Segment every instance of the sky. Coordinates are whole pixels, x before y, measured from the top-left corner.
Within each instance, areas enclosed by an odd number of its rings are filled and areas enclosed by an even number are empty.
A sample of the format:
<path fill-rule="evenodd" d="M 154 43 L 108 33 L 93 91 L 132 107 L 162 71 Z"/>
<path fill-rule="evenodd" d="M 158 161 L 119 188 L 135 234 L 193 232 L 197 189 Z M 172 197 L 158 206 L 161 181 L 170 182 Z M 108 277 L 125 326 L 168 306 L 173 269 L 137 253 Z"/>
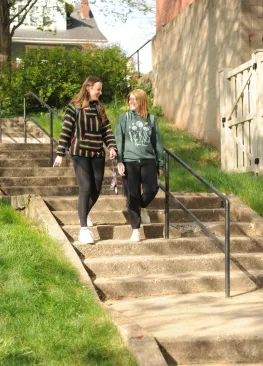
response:
<path fill-rule="evenodd" d="M 125 23 L 115 18 L 110 12 L 106 15 L 101 12 L 99 8 L 102 5 L 101 0 L 96 0 L 98 5 L 98 6 L 90 4 L 91 9 L 98 26 L 101 31 L 110 43 L 117 44 L 126 52 L 128 57 L 134 53 L 134 52 L 155 35 L 155 13 L 146 15 L 142 14 L 137 11 L 132 15 L 128 19 Z M 151 57 L 151 42 L 140 51 L 140 71 L 144 73 L 150 72 L 152 68 Z M 137 58 L 135 54 L 134 59 L 137 66 Z M 156 3 L 151 0 L 147 0 L 151 4 Z M 116 11 L 118 11 L 117 7 Z"/>

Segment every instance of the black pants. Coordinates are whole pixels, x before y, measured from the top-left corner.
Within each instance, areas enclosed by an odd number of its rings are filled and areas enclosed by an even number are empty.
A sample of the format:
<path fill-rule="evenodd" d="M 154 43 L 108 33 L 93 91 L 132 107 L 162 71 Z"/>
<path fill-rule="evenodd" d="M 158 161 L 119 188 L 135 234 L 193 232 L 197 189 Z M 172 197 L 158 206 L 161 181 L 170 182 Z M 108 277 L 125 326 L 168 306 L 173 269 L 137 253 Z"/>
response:
<path fill-rule="evenodd" d="M 124 163 L 125 167 L 124 190 L 125 194 L 127 198 L 128 208 L 128 212 L 132 228 L 136 229 L 140 228 L 141 218 L 140 219 L 141 208 L 144 208 L 148 206 L 150 202 L 154 199 L 158 191 L 158 186 L 156 165 L 156 161 L 153 159 L 142 159 L 142 160 Z M 140 191 L 142 186 L 142 192 Z"/>
<path fill-rule="evenodd" d="M 87 217 L 91 209 L 96 202 L 99 196 L 104 175 L 105 158 L 90 158 L 79 156 L 73 156 L 73 164 L 75 172 L 79 187 L 78 212 L 81 227 L 87 227 Z"/>

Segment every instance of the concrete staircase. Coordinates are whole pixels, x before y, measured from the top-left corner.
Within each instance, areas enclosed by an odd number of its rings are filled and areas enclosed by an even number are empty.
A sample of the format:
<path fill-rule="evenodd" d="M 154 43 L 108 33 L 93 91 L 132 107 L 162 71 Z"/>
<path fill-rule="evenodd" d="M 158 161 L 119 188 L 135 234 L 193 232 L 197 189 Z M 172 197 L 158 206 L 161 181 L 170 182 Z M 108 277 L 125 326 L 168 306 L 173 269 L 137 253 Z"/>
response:
<path fill-rule="evenodd" d="M 1 143 L 24 143 L 24 121 L 23 117 L 18 117 L 16 118 L 1 118 L 0 121 L 1 134 L 0 135 L 1 139 L 0 140 Z M 29 121 L 27 123 L 27 143 L 47 143 L 49 140 L 43 132 L 33 122 Z"/>
<path fill-rule="evenodd" d="M 141 229 L 142 242 L 130 243 L 131 230 L 128 221 L 126 203 L 119 190 L 119 196 L 109 190 L 111 175 L 110 162 L 105 170 L 105 177 L 101 197 L 90 214 L 94 224 L 92 229 L 96 241 L 95 245 L 81 245 L 77 240 L 79 229 L 77 213 L 77 197 L 78 189 L 70 160 L 65 159 L 65 167 L 49 168 L 49 145 L 32 143 L 26 145 L 18 143 L 14 144 L 0 144 L 0 180 L 2 195 L 39 194 L 43 196 L 46 203 L 78 253 L 91 277 L 102 300 L 115 309 L 123 312 L 155 336 L 169 365 L 217 365 L 252 364 L 263 365 L 263 317 L 262 313 L 263 293 L 263 244 L 262 229 L 253 223 L 250 216 L 240 209 L 231 211 L 231 299 L 225 299 L 224 290 L 224 255 L 211 239 L 206 236 L 202 232 L 177 205 L 172 202 L 170 215 L 171 227 L 169 240 L 163 239 L 164 219 L 164 195 L 160 192 L 149 208 L 151 224 L 143 225 Z M 212 194 L 174 194 L 203 222 L 222 238 L 224 232 L 224 213 L 221 200 Z"/>
<path fill-rule="evenodd" d="M 224 255 L 211 239 L 206 236 L 190 220 L 175 203 L 171 203 L 171 237 L 168 241 L 163 238 L 164 220 L 164 195 L 160 192 L 148 209 L 152 223 L 141 227 L 142 242 L 132 244 L 129 240 L 131 232 L 128 222 L 125 199 L 121 196 L 101 196 L 90 215 L 94 224 L 92 228 L 96 241 L 96 245 L 81 245 L 77 240 L 79 230 L 76 197 L 45 197 L 45 201 L 78 253 L 91 277 L 100 296 L 107 304 L 129 316 L 155 336 L 169 365 L 215 364 L 219 365 L 240 363 L 247 364 L 262 364 L 263 320 L 262 309 L 263 293 L 260 289 L 263 285 L 263 238 L 259 229 L 251 224 L 249 215 L 232 212 L 231 217 L 231 294 L 235 296 L 225 300 Z M 223 236 L 224 231 L 222 202 L 214 194 L 175 194 L 189 209 L 217 235 Z"/>
<path fill-rule="evenodd" d="M 74 195 L 78 195 L 78 188 L 71 160 L 66 157 L 63 162 L 63 167 L 55 168 L 50 167 L 50 145 L 46 144 L 30 143 L 26 144 L 20 143 L 0 144 L 0 194 L 10 196 L 28 194 L 50 195 L 55 196 Z M 111 177 L 106 175 L 102 192 L 107 193 L 112 193 L 109 189 Z M 106 173 L 110 174 L 111 170 L 107 166 Z M 56 149 L 54 147 L 54 158 Z"/>

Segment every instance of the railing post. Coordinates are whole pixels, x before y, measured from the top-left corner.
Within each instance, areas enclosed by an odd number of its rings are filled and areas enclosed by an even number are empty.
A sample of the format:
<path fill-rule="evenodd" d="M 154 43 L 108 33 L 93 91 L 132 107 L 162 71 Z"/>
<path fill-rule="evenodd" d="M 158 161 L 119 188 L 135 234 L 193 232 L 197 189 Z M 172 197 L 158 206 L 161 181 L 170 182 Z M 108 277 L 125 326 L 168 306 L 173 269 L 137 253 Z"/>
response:
<path fill-rule="evenodd" d="M 225 202 L 225 295 L 226 297 L 230 297 L 230 201 L 227 199 Z"/>
<path fill-rule="evenodd" d="M 263 146 L 262 148 L 263 142 L 263 128 L 262 124 L 263 110 L 263 104 L 262 100 L 263 96 L 262 86 L 263 80 L 263 54 L 262 50 L 255 50 L 252 55 L 254 67 L 255 92 L 255 117 L 253 122 L 254 126 L 252 140 L 252 154 L 255 159 L 251 162 L 254 164 L 254 171 L 255 175 L 263 173 Z"/>
<path fill-rule="evenodd" d="M 2 141 L 2 114 L 1 105 L 1 101 L 0 103 L 0 144 Z"/>
<path fill-rule="evenodd" d="M 169 156 L 166 151 L 165 154 L 165 239 L 168 239 L 169 237 L 169 172 Z"/>
<path fill-rule="evenodd" d="M 140 77 L 140 64 L 139 53 L 139 49 L 137 52 L 137 60 L 138 74 L 139 79 Z"/>
<path fill-rule="evenodd" d="M 26 99 L 24 96 L 24 143 L 27 143 L 27 136 L 26 121 Z"/>
<path fill-rule="evenodd" d="M 233 163 L 233 159 L 234 159 L 232 151 L 232 147 L 229 135 L 229 131 L 227 118 L 231 108 L 231 87 L 230 82 L 227 77 L 228 73 L 231 69 L 229 68 L 225 68 L 219 72 L 220 90 L 220 119 L 221 127 L 220 125 L 221 135 L 221 169 L 227 171 L 231 170 Z"/>
<path fill-rule="evenodd" d="M 54 166 L 53 165 L 53 114 L 51 110 L 50 112 L 50 116 L 49 114 L 50 122 L 50 167 Z"/>

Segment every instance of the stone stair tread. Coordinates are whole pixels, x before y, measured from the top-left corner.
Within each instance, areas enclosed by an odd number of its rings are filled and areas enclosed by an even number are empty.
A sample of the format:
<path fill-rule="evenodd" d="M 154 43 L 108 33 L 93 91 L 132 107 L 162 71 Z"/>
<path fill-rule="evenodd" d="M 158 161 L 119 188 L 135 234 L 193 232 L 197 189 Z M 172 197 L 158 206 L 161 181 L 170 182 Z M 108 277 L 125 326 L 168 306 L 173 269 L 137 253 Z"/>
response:
<path fill-rule="evenodd" d="M 117 239 L 99 240 L 96 242 L 96 246 L 101 246 L 105 245 L 109 246 L 109 245 L 113 246 L 124 245 L 128 246 L 129 245 L 136 245 L 141 246 L 141 244 L 149 245 L 152 243 L 161 243 L 162 245 L 166 243 L 174 243 L 178 242 L 178 241 L 182 243 L 191 241 L 192 242 L 200 242 L 200 238 L 196 237 L 192 237 L 190 238 L 186 237 L 183 237 L 179 238 L 171 238 L 167 239 L 163 238 L 152 238 L 146 239 L 137 243 L 136 242 L 132 242 L 128 239 Z M 230 239 L 241 241 L 239 240 L 246 241 L 252 240 L 258 241 L 263 244 L 263 237 L 255 236 L 257 237 L 235 236 L 234 236 Z M 212 239 L 208 237 L 205 237 L 201 239 L 205 240 L 203 241 L 211 242 L 211 244 L 215 244 L 214 243 Z M 82 246 L 84 246 L 77 241 L 72 244 Z M 223 237 L 218 237 L 219 240 L 224 241 L 224 237 L 222 236 Z M 261 247 L 262 251 L 263 251 L 263 246 Z"/>
<path fill-rule="evenodd" d="M 49 177 L 59 176 L 63 177 L 68 176 L 75 176 L 73 168 L 69 167 L 60 167 L 58 171 L 58 169 L 53 169 L 53 167 L 31 167 L 33 168 L 28 167 L 20 168 L 19 169 L 12 167 L 14 168 L 6 167 L 8 168 L 0 167 L 0 177 L 9 178 L 9 177 L 16 178 L 20 177 L 27 178 L 31 177 L 31 178 L 35 177 L 35 179 L 38 175 L 38 173 L 42 177 L 46 177 L 51 176 Z"/>
<path fill-rule="evenodd" d="M 219 292 L 198 293 L 190 294 L 176 294 L 161 296 L 150 296 L 134 298 L 124 298 L 117 300 L 107 300 L 106 304 L 130 317 L 160 340 L 163 338 L 176 339 L 180 341 L 184 340 L 187 342 L 194 338 L 210 337 L 217 338 L 236 336 L 241 337 L 252 336 L 259 337 L 263 340 L 263 315 L 262 310 L 263 290 L 258 290 L 242 294 L 233 292 L 231 298 L 225 298 L 225 292 Z"/>
<path fill-rule="evenodd" d="M 114 283 L 112 282 L 121 283 L 127 283 L 136 281 L 137 282 L 157 280 L 162 280 L 162 282 L 181 278 L 182 279 L 187 279 L 191 280 L 191 278 L 195 278 L 200 277 L 198 278 L 206 277 L 225 278 L 225 271 L 211 271 L 207 272 L 199 271 L 195 271 L 194 268 L 192 272 L 181 273 L 171 274 L 172 275 L 159 273 L 158 274 L 144 275 L 118 276 L 109 278 L 105 277 L 100 277 L 95 280 L 97 286 L 100 283 Z M 231 278 L 236 277 L 244 276 L 241 270 L 231 270 Z M 261 270 L 250 270 L 250 273 L 255 276 L 258 275 L 263 275 L 263 269 Z M 263 301 L 263 296 L 262 299 Z"/>
<path fill-rule="evenodd" d="M 210 237 L 188 237 L 172 238 L 168 239 L 160 238 L 145 239 L 137 243 L 132 242 L 128 239 L 114 239 L 100 240 L 96 241 L 95 245 L 83 245 L 76 240 L 73 244 L 84 256 L 89 258 L 94 257 L 103 256 L 105 257 L 126 255 L 128 253 L 131 255 L 172 255 L 176 253 L 186 254 L 190 253 L 195 254 L 203 254 L 217 252 L 221 253 L 221 250 Z M 258 253 L 263 252 L 263 237 L 251 237 L 233 236 L 231 239 L 231 253 Z M 224 237 L 219 237 L 220 242 L 224 242 Z"/>
<path fill-rule="evenodd" d="M 100 225 L 94 225 L 88 229 L 91 229 L 89 230 L 95 229 L 101 227 L 113 227 L 120 226 L 124 228 L 130 228 L 130 225 L 123 225 L 107 224 L 104 224 Z M 66 230 L 69 228 L 74 229 L 78 229 L 80 228 L 79 224 L 75 224 L 71 225 L 62 225 L 62 227 L 65 231 Z M 161 223 L 151 223 L 149 224 L 142 224 L 141 227 L 159 226 L 158 227 L 165 225 Z"/>
<path fill-rule="evenodd" d="M 190 208 L 189 210 L 194 213 L 195 212 L 202 212 L 206 211 L 211 212 L 209 211 L 218 212 L 224 212 L 224 209 L 220 208 L 210 208 L 200 209 Z M 164 209 L 160 208 L 154 209 L 156 208 L 149 207 L 151 208 L 147 208 L 147 210 L 150 214 L 156 212 L 160 212 L 164 213 L 165 211 Z M 57 212 L 61 213 L 66 214 L 66 213 L 77 214 L 77 210 L 52 210 L 52 212 Z M 176 208 L 170 208 L 169 212 L 170 211 L 177 212 L 183 212 L 182 209 Z M 96 204 L 92 209 L 90 215 L 95 212 L 101 212 L 101 210 L 100 209 L 96 209 Z M 119 210 L 114 210 L 114 212 L 118 212 L 119 213 L 125 211 L 121 209 Z M 177 222 L 174 224 L 178 224 Z"/>
<path fill-rule="evenodd" d="M 154 275 L 159 273 L 177 276 L 189 273 L 201 273 L 206 276 L 213 272 L 221 273 L 225 268 L 225 253 L 220 253 L 204 254 L 200 255 L 192 254 L 185 254 L 147 255 L 127 255 L 107 257 L 91 257 L 87 256 L 84 260 L 85 266 L 96 274 L 98 278 L 105 277 L 112 278 L 126 276 L 145 276 Z M 230 264 L 231 268 L 231 273 L 238 270 L 243 271 L 245 267 L 246 273 L 251 275 L 250 271 L 263 271 L 263 257 L 262 253 L 238 253 L 231 256 Z"/>
<path fill-rule="evenodd" d="M 208 259 L 212 259 L 216 258 L 220 259 L 224 259 L 225 255 L 224 253 L 220 253 L 196 254 L 188 254 L 174 253 L 176 254 L 160 255 L 153 254 L 151 255 L 128 255 L 130 254 L 116 256 L 106 257 L 90 257 L 86 258 L 84 262 L 87 264 L 90 263 L 101 263 L 99 262 L 108 263 L 113 263 L 125 261 L 134 262 L 140 261 L 140 262 L 152 260 L 153 261 L 165 260 L 170 261 L 176 260 L 197 259 L 201 259 L 203 258 Z M 263 253 L 236 253 L 231 257 L 239 259 L 250 257 L 254 259 L 260 259 L 262 262 L 262 272 L 263 270 Z"/>

